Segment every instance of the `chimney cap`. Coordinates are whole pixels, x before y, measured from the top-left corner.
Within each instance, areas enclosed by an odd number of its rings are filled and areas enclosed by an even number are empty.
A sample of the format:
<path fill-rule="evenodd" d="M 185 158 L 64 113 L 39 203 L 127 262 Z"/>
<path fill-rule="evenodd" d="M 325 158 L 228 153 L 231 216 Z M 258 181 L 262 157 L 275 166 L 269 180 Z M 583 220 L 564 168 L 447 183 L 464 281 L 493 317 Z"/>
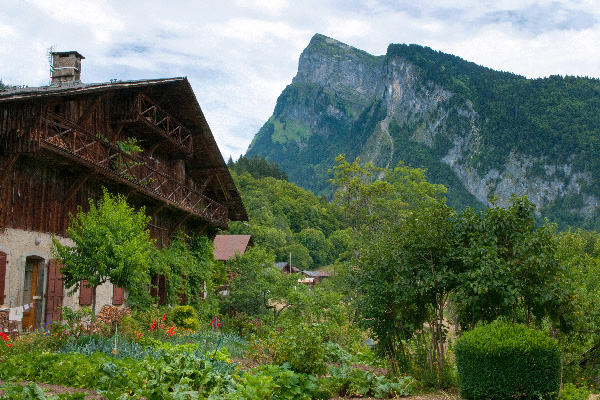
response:
<path fill-rule="evenodd" d="M 86 58 L 76 51 L 68 51 L 64 52 L 51 52 L 52 55 L 57 55 L 60 57 L 66 57 L 72 54 L 76 57 L 81 59 L 85 59 Z"/>

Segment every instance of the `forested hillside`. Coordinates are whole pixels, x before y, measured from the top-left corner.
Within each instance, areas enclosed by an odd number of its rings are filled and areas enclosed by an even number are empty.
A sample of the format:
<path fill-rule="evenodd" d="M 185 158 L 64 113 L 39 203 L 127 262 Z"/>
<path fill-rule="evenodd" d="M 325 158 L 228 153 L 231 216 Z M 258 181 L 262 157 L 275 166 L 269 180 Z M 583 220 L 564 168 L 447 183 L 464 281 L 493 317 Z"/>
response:
<path fill-rule="evenodd" d="M 499 205 L 508 206 L 511 195 L 527 195 L 536 206 L 536 217 L 541 220 L 547 217 L 562 229 L 572 226 L 597 229 L 600 195 L 599 147 L 600 143 L 600 81 L 594 78 L 553 76 L 542 79 L 529 79 L 507 72 L 494 71 L 454 56 L 416 45 L 391 44 L 384 56 L 374 56 L 322 35 L 315 35 L 301 56 L 297 75 L 279 97 L 273 115 L 258 132 L 247 152 L 246 157 L 261 156 L 280 165 L 291 181 L 317 194 L 331 197 L 333 191 L 328 183 L 334 156 L 341 153 L 352 159 L 358 156 L 379 166 L 390 167 L 401 161 L 412 167 L 426 167 L 430 181 L 445 185 L 448 189 L 448 203 L 459 211 L 469 205 L 481 210 L 490 205 L 489 199 L 497 196 Z"/>
<path fill-rule="evenodd" d="M 330 264 L 339 258 L 348 257 L 347 251 L 350 244 L 350 234 L 344 222 L 341 209 L 328 201 L 325 197 L 318 197 L 292 183 L 269 176 L 255 178 L 248 172 L 237 174 L 235 170 L 245 163 L 244 158 L 240 158 L 237 163 L 230 162 L 231 172 L 249 214 L 249 223 L 230 222 L 228 234 L 251 234 L 256 245 L 273 251 L 277 261 L 288 261 L 291 252 L 293 265 L 300 269 L 309 269 Z M 272 175 L 281 176 L 278 169 L 272 169 Z"/>

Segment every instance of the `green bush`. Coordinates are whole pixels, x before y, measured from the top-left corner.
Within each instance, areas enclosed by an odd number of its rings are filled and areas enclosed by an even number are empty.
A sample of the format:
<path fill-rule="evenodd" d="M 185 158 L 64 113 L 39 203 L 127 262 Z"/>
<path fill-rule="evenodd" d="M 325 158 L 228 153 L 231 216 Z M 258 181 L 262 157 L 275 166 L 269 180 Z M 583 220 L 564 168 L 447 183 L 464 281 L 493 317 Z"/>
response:
<path fill-rule="evenodd" d="M 175 306 L 172 312 L 172 317 L 174 322 L 176 326 L 187 329 L 193 330 L 197 330 L 200 325 L 195 311 L 193 307 L 188 305 Z"/>
<path fill-rule="evenodd" d="M 584 387 L 580 388 L 577 387 L 571 383 L 567 383 L 563 385 L 561 393 L 560 400 L 588 400 L 590 393 L 588 389 Z"/>
<path fill-rule="evenodd" d="M 558 345 L 540 331 L 515 324 L 494 322 L 477 328 L 464 334 L 456 343 L 455 350 L 461 394 L 464 399 L 504 399 L 513 398 L 540 399 L 557 399 L 560 385 L 560 355 Z"/>
<path fill-rule="evenodd" d="M 325 349 L 319 327 L 313 324 L 307 325 L 303 324 L 293 325 L 277 333 L 272 333 L 272 351 L 273 361 L 277 364 L 289 363 L 293 371 L 298 372 L 312 374 L 320 374 L 325 372 L 326 368 L 324 361 Z"/>

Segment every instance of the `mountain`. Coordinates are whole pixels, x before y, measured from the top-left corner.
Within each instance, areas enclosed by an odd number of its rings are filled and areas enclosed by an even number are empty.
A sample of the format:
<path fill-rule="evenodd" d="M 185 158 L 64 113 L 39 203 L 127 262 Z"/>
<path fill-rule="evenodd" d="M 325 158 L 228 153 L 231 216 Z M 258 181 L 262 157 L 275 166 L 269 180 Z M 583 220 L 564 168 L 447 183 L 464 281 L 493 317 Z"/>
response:
<path fill-rule="evenodd" d="M 469 206 L 482 209 L 494 195 L 500 205 L 507 205 L 511 195 L 527 195 L 537 206 L 537 216 L 557 222 L 562 229 L 572 225 L 596 230 L 600 205 L 600 79 L 553 76 L 541 79 L 532 79 L 483 67 L 454 56 L 416 45 L 390 44 L 384 56 L 375 56 L 317 33 L 300 56 L 297 74 L 279 97 L 273 114 L 256 135 L 245 156 L 263 156 L 286 171 L 290 181 L 319 195 L 331 195 L 328 170 L 333 166 L 335 156 L 343 152 L 350 161 L 357 156 L 378 166 L 394 166 L 403 160 L 408 166 L 428 168 L 428 180 L 448 186 L 448 203 L 459 209 Z"/>

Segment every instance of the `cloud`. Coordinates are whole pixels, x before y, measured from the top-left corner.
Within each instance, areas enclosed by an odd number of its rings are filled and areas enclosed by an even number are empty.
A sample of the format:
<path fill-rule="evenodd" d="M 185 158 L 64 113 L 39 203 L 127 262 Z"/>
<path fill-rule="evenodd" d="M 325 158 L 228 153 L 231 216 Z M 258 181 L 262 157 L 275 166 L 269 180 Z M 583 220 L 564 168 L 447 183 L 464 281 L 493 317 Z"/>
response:
<path fill-rule="evenodd" d="M 524 9 L 495 11 L 487 14 L 479 22 L 485 24 L 496 24 L 509 23 L 514 27 L 519 30 L 528 32 L 534 35 L 557 30 L 581 30 L 588 29 L 595 25 L 598 21 L 596 17 L 592 14 L 584 11 L 565 8 L 565 7 L 556 1 L 548 5 L 533 4 Z"/>
<path fill-rule="evenodd" d="M 244 8 L 256 11 L 272 16 L 278 16 L 282 15 L 283 11 L 288 8 L 288 2 L 284 0 L 235 0 L 235 6 Z"/>
<path fill-rule="evenodd" d="M 296 73 L 300 54 L 314 34 L 319 32 L 375 55 L 384 54 L 389 43 L 414 43 L 428 46 L 495 69 L 506 70 L 531 77 L 561 74 L 600 76 L 600 52 L 596 49 L 600 39 L 600 10 L 594 0 L 544 2 L 537 0 L 429 0 L 425 2 L 410 0 L 304 0 L 298 3 L 287 0 L 237 0 L 226 2 L 176 0 L 171 2 L 145 0 L 143 4 L 119 0 L 3 0 L 0 16 L 0 77 L 3 82 L 33 86 L 47 84 L 49 75 L 46 49 L 53 44 L 59 51 L 76 50 L 85 56 L 82 78 L 85 82 L 187 76 L 205 113 L 225 158 L 244 152 L 256 132 L 272 113 L 278 96 Z"/>
<path fill-rule="evenodd" d="M 67 0 L 55 0 L 51 1 L 43 0 L 29 0 L 30 3 L 36 6 L 49 17 L 57 21 L 62 24 L 68 24 L 87 27 L 92 33 L 97 41 L 102 42 L 109 42 L 114 36 L 117 33 L 124 30 L 126 26 L 124 17 L 114 10 L 112 6 L 105 0 L 79 0 L 75 1 Z"/>

